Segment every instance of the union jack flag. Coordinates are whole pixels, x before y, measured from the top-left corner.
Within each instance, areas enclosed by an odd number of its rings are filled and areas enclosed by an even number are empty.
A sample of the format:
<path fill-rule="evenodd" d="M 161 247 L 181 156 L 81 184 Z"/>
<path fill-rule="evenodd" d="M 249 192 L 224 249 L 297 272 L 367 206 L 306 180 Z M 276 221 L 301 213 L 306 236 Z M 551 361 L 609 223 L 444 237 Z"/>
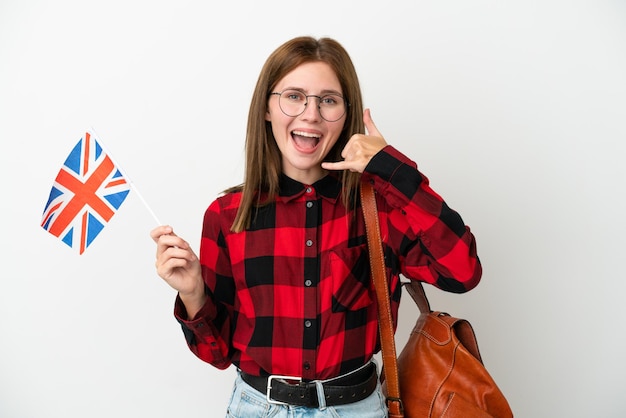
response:
<path fill-rule="evenodd" d="M 120 207 L 129 193 L 131 187 L 120 171 L 98 142 L 92 133 L 86 132 L 67 157 L 55 180 L 43 213 L 41 226 L 70 247 L 78 250 L 81 255 L 89 246 Z"/>

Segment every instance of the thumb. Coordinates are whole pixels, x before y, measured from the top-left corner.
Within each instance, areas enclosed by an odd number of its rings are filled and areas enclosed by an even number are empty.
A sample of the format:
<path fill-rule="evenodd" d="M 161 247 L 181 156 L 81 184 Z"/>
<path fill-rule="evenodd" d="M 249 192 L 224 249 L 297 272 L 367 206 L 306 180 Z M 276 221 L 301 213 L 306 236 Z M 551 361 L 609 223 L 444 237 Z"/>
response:
<path fill-rule="evenodd" d="M 368 108 L 364 110 L 363 119 L 367 134 L 373 136 L 377 136 L 382 137 L 382 135 L 378 130 L 375 125 L 371 116 L 371 112 L 369 108 Z"/>

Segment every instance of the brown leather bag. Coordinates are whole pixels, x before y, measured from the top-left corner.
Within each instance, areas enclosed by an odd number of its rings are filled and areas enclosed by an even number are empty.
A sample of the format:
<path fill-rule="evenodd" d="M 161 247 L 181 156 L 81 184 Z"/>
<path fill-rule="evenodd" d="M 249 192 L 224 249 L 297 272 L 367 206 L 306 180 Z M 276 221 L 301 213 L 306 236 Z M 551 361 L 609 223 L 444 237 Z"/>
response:
<path fill-rule="evenodd" d="M 441 312 L 432 312 L 421 283 L 414 280 L 404 286 L 419 307 L 421 313 L 400 355 L 396 359 L 396 352 L 388 286 L 387 282 L 374 190 L 369 183 L 363 182 L 361 186 L 361 197 L 366 226 L 371 268 L 378 301 L 384 379 L 383 388 L 386 394 L 389 417 L 396 418 L 404 417 L 411 418 L 436 417 L 441 418 L 511 418 L 513 414 L 507 400 L 483 365 L 474 332 L 469 322 Z"/>

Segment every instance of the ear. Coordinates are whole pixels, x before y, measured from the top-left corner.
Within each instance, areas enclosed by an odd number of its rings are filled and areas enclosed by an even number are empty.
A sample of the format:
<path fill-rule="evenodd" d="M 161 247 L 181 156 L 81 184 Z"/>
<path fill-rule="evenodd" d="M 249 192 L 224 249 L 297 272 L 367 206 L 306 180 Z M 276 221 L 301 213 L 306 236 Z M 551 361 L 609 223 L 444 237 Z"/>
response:
<path fill-rule="evenodd" d="M 265 120 L 269 122 L 271 121 L 271 117 L 269 109 L 269 105 L 268 108 L 265 114 Z"/>

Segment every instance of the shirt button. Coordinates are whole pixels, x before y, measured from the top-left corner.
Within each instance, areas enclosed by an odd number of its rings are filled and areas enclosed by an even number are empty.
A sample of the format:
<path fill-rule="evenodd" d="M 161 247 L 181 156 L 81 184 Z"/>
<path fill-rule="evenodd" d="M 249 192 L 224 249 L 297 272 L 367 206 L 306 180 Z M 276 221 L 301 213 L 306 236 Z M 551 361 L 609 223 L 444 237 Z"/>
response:
<path fill-rule="evenodd" d="M 307 187 L 306 189 L 306 193 L 310 193 L 312 192 L 312 188 L 311 187 Z"/>
<path fill-rule="evenodd" d="M 310 287 L 312 285 L 312 281 L 307 279 L 305 282 L 305 286 Z"/>
<path fill-rule="evenodd" d="M 304 323 L 304 324 L 306 328 L 310 328 L 312 325 L 312 321 L 308 320 L 307 319 Z"/>
<path fill-rule="evenodd" d="M 306 203 L 307 208 L 311 208 L 313 206 L 313 202 L 309 201 Z"/>
<path fill-rule="evenodd" d="M 313 241 L 311 240 L 307 240 L 306 242 L 306 246 L 309 247 L 311 247 L 313 245 Z"/>
<path fill-rule="evenodd" d="M 305 370 L 309 370 L 311 367 L 310 363 L 309 362 L 305 362 L 303 365 L 303 366 Z"/>

